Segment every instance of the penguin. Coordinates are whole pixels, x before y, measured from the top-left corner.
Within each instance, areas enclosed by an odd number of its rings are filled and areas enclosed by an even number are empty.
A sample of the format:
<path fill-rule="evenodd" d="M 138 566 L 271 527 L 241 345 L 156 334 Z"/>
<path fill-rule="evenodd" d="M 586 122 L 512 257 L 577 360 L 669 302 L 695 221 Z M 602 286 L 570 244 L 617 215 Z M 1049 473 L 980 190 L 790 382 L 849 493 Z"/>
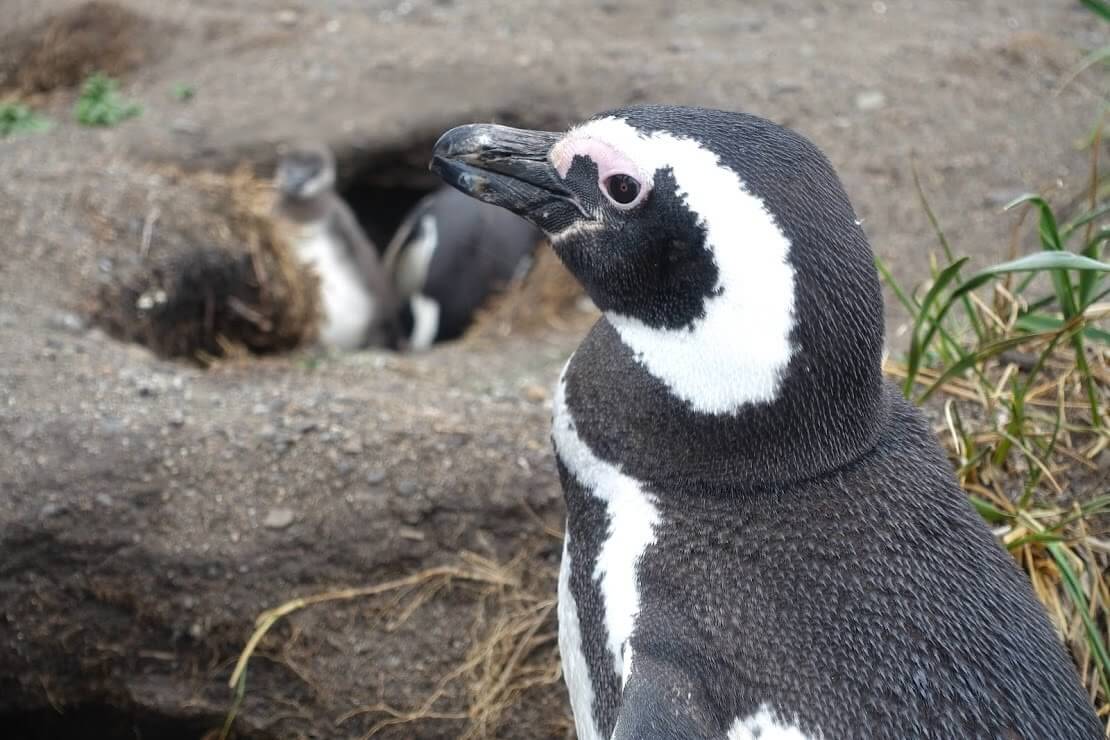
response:
<path fill-rule="evenodd" d="M 385 265 L 400 299 L 400 327 L 409 349 L 425 349 L 435 342 L 450 340 L 461 336 L 486 298 L 527 272 L 535 249 L 542 239 L 541 231 L 529 222 L 505 210 L 474 200 L 452 188 L 443 187 L 422 198 L 405 217 L 385 251 Z"/>
<path fill-rule="evenodd" d="M 833 166 L 807 138 L 754 115 L 695 108 L 641 105 L 603 113 L 563 133 L 475 124 L 450 129 L 435 145 L 431 168 L 459 191 L 522 215 L 546 233 L 556 252 L 603 313 L 567 363 L 555 391 L 552 436 L 568 513 L 558 591 L 559 645 L 578 736 L 581 740 L 649 738 L 787 739 L 878 738 L 1101 738 L 1101 728 L 1068 656 L 1027 580 L 967 501 L 922 414 L 882 377 L 883 305 L 871 248 Z"/>
<path fill-rule="evenodd" d="M 334 156 L 329 147 L 321 143 L 310 142 L 283 148 L 275 175 L 275 185 L 278 195 L 273 215 L 293 226 L 293 248 L 298 261 L 316 271 L 319 279 L 321 322 L 319 337 L 322 344 L 335 349 L 351 351 L 369 347 L 393 346 L 396 341 L 394 326 L 399 305 L 378 251 L 365 234 L 344 200 L 335 192 L 336 170 Z"/>

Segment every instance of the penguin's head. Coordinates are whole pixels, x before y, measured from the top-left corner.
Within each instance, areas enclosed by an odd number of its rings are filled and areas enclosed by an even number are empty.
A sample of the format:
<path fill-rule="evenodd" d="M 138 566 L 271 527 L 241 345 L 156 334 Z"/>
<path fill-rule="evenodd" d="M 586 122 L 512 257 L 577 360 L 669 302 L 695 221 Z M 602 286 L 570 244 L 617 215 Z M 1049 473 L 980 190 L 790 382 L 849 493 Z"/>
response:
<path fill-rule="evenodd" d="M 718 390 L 676 389 L 698 410 L 716 413 L 732 411 L 747 403 L 773 401 L 789 368 L 803 372 L 812 363 L 843 364 L 845 351 L 867 376 L 877 375 L 882 339 L 881 299 L 871 251 L 832 166 L 812 143 L 790 130 L 754 116 L 705 109 L 663 106 L 638 106 L 604 113 L 561 134 L 479 124 L 460 126 L 445 133 L 436 144 L 431 167 L 451 185 L 475 197 L 516 212 L 545 231 L 557 253 L 639 358 L 672 387 L 706 385 L 704 368 L 676 367 L 677 362 L 702 362 L 707 353 L 688 352 L 696 344 L 713 345 L 711 362 L 721 362 L 721 382 L 710 381 Z M 723 390 L 728 374 L 746 377 L 739 390 Z"/>
<path fill-rule="evenodd" d="M 274 181 L 275 186 L 282 197 L 294 200 L 308 200 L 334 188 L 336 177 L 336 170 L 334 156 L 329 147 L 323 143 L 309 142 L 284 146 L 279 149 L 280 158 L 276 169 Z"/>

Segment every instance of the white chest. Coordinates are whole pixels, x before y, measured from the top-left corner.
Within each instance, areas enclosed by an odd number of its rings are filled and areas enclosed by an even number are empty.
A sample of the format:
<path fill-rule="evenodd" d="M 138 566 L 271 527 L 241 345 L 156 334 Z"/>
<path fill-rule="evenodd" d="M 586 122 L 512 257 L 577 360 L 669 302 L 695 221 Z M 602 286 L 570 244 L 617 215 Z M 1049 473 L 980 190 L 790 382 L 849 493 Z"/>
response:
<path fill-rule="evenodd" d="M 655 529 L 659 522 L 659 512 L 651 495 L 646 492 L 640 482 L 622 472 L 619 467 L 598 458 L 578 434 L 565 397 L 565 381 L 561 379 L 556 393 L 554 405 L 553 438 L 556 452 L 567 469 L 590 494 L 605 503 L 608 525 L 591 574 L 601 593 L 608 650 L 613 672 L 622 685 L 627 681 L 633 666 L 630 642 L 641 607 L 638 574 L 639 563 L 645 551 L 655 540 Z M 580 737 L 595 737 L 597 732 L 590 707 L 594 693 L 581 649 L 577 608 L 565 583 L 569 578 L 570 560 L 564 554 L 563 569 L 565 573 L 560 582 L 560 645 L 563 650 L 563 663 Z M 575 535 L 568 527 L 568 538 Z"/>
<path fill-rule="evenodd" d="M 432 215 L 426 215 L 421 218 L 418 231 L 420 237 L 405 244 L 396 269 L 395 279 L 398 291 L 405 296 L 416 294 L 424 290 L 432 260 L 438 245 L 438 234 L 436 220 Z"/>
<path fill-rule="evenodd" d="M 321 315 L 320 339 L 325 345 L 346 350 L 360 349 L 376 309 L 375 300 L 344 245 L 337 242 L 333 234 L 321 225 L 303 228 L 295 244 L 296 253 L 302 263 L 314 269 L 319 278 Z"/>
<path fill-rule="evenodd" d="M 807 735 L 791 722 L 784 722 L 772 712 L 769 706 L 765 704 L 759 707 L 755 713 L 749 716 L 737 718 L 729 729 L 725 740 L 821 740 L 823 734 L 819 733 L 814 737 Z"/>
<path fill-rule="evenodd" d="M 603 740 L 592 714 L 595 695 L 582 645 L 582 637 L 577 605 L 570 587 L 571 560 L 565 538 L 558 584 L 558 626 L 559 646 L 564 679 L 567 686 L 572 710 L 576 723 L 576 732 L 579 740 Z"/>

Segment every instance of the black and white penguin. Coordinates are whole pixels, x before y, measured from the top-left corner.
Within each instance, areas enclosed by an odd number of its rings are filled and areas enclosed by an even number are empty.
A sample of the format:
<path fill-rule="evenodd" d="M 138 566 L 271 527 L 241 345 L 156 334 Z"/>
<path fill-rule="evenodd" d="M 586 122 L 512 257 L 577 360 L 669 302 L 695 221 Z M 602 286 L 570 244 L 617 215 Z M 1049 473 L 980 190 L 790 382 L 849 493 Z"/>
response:
<path fill-rule="evenodd" d="M 432 168 L 461 191 L 524 216 L 540 227 L 604 314 L 567 364 L 556 391 L 553 438 L 568 511 L 558 610 L 563 667 L 580 738 L 793 738 L 1101 738 L 1102 732 L 1067 654 L 1027 581 L 966 500 L 924 419 L 881 377 L 882 303 L 872 252 L 838 177 L 819 149 L 798 134 L 751 115 L 679 107 L 634 107 L 603 114 L 563 134 L 474 124 L 450 130 L 435 146 Z"/>
<path fill-rule="evenodd" d="M 355 350 L 372 346 L 391 346 L 396 342 L 395 327 L 398 302 L 377 249 L 369 240 L 346 203 L 335 191 L 336 171 L 334 156 L 327 145 L 311 142 L 284 148 L 275 173 L 275 184 L 278 194 L 273 215 L 293 225 L 293 247 L 297 258 L 316 272 L 319 278 L 321 319 L 319 337 L 323 345 L 342 350 Z"/>
<path fill-rule="evenodd" d="M 433 343 L 460 337 L 470 323 L 476 311 L 486 299 L 528 268 L 534 250 L 542 238 L 541 232 L 529 222 L 505 210 L 474 200 L 451 188 L 443 188 L 423 197 L 405 218 L 386 250 L 385 265 L 402 302 L 400 324 L 410 349 L 425 349 Z"/>

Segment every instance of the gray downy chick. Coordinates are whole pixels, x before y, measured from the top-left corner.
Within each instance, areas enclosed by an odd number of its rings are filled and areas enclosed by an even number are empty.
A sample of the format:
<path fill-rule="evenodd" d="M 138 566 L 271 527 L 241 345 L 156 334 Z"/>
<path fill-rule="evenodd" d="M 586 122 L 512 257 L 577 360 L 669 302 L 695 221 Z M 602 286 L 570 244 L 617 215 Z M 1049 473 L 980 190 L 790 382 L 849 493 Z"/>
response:
<path fill-rule="evenodd" d="M 396 294 L 386 275 L 380 255 L 362 229 L 345 201 L 335 192 L 336 174 L 335 159 L 330 149 L 322 143 L 305 143 L 283 149 L 275 175 L 275 184 L 279 197 L 275 207 L 275 216 L 293 225 L 293 246 L 297 259 L 318 273 L 321 316 L 319 339 L 325 346 L 348 351 L 374 346 L 390 346 L 396 341 L 392 327 L 396 314 Z"/>

